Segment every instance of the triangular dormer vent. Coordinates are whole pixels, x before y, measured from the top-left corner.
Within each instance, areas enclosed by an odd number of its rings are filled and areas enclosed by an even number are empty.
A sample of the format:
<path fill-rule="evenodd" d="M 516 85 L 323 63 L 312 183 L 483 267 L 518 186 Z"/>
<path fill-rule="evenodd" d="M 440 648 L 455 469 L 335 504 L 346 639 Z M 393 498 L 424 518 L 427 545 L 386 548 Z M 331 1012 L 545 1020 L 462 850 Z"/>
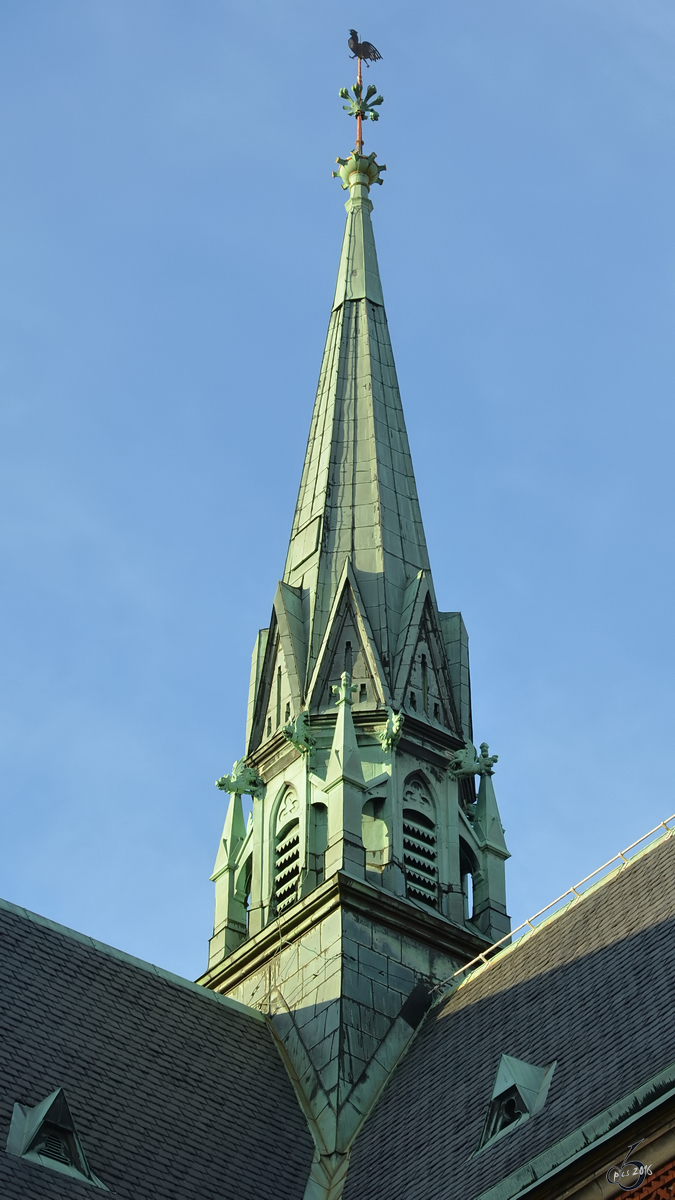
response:
<path fill-rule="evenodd" d="M 522 1124 L 542 1108 L 545 1102 L 556 1062 L 546 1067 L 539 1067 L 507 1055 L 502 1055 L 500 1061 L 495 1082 L 478 1149 L 483 1149 Z"/>
<path fill-rule="evenodd" d="M 50 1130 L 46 1125 L 43 1142 L 39 1146 L 39 1152 L 41 1156 L 45 1156 L 59 1162 L 75 1165 L 74 1158 L 71 1148 L 68 1144 L 67 1136 L 59 1130 L 55 1129 Z"/>
<path fill-rule="evenodd" d="M 15 1103 L 6 1147 L 7 1153 L 80 1180 L 107 1191 L 106 1186 L 91 1171 L 63 1089 L 57 1089 L 36 1106 L 32 1107 Z"/>

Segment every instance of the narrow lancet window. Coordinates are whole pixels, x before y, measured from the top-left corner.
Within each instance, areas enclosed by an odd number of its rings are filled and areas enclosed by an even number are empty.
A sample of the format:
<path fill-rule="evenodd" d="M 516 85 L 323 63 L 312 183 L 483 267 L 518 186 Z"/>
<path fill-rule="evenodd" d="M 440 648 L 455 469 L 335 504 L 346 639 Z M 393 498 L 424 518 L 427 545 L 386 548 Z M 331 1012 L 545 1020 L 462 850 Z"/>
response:
<path fill-rule="evenodd" d="M 352 675 L 352 646 L 351 641 L 347 641 L 345 645 L 344 669 L 348 674 Z"/>
<path fill-rule="evenodd" d="M 311 865 L 315 873 L 316 886 L 322 884 L 325 876 L 325 854 L 328 842 L 328 814 L 326 805 L 318 803 L 311 806 L 311 852 L 313 857 Z"/>
<path fill-rule="evenodd" d="M 464 921 L 472 920 L 474 900 L 473 891 L 473 877 L 478 868 L 478 863 L 474 854 L 465 841 L 460 838 L 460 867 L 461 883 L 464 901 Z"/>

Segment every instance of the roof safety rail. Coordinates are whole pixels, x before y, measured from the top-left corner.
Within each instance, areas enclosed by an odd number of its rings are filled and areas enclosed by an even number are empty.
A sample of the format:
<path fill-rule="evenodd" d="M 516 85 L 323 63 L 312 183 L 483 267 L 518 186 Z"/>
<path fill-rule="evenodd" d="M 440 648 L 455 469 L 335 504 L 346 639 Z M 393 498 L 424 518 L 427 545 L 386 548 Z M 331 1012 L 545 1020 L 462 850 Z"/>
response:
<path fill-rule="evenodd" d="M 525 936 L 534 932 L 561 907 L 580 899 L 596 883 L 601 882 L 602 872 L 607 872 L 618 863 L 618 870 L 623 870 L 640 851 L 650 839 L 654 842 L 675 833 L 675 813 L 616 855 L 579 882 L 571 887 L 542 909 L 527 919 L 514 930 L 508 933 L 470 961 L 459 968 L 448 978 L 436 986 L 435 991 L 440 993 L 449 984 L 468 972 L 490 964 L 498 957 L 499 951 L 518 942 Z"/>

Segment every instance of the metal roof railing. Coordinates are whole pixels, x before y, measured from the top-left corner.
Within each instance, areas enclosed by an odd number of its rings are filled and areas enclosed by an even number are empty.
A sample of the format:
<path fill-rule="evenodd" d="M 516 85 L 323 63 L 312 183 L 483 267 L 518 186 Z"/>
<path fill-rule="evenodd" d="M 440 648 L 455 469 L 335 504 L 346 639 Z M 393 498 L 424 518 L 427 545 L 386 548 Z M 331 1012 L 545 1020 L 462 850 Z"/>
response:
<path fill-rule="evenodd" d="M 593 885 L 592 881 L 602 882 L 597 878 L 619 861 L 621 870 L 627 865 L 649 839 L 658 840 L 675 832 L 675 828 L 671 827 L 671 823 L 675 821 L 675 813 L 616 855 L 525 921 L 514 930 L 508 933 L 469 962 L 465 964 L 433 990 L 439 991 L 461 975 L 475 968 L 488 965 L 498 957 L 498 953 L 506 944 L 510 946 L 520 941 L 522 937 L 534 932 L 549 918 L 554 915 L 557 908 L 582 897 Z"/>

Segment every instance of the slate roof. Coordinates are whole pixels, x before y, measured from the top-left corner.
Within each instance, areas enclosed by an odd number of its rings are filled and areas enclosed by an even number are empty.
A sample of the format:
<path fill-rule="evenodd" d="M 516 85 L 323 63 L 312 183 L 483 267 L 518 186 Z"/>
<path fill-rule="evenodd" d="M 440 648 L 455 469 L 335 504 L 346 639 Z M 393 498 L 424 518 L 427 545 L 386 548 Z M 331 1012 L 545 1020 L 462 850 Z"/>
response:
<path fill-rule="evenodd" d="M 412 1047 L 396 1071 L 354 1148 L 343 1200 L 391 1200 L 392 1196 L 415 1200 L 475 1200 L 524 1165 L 675 1062 L 675 838 L 668 835 L 484 968 L 473 973 L 447 1000 L 430 1012 Z M 557 1061 L 547 1101 L 540 1112 L 475 1156 L 501 1053 L 541 1066 Z M 497 1192 L 502 1197 L 518 1192 L 502 1183 Z"/>
<path fill-rule="evenodd" d="M 65 1090 L 91 1168 L 116 1197 L 142 1200 L 299 1200 L 303 1195 L 314 1147 L 290 1081 L 263 1018 L 252 1010 L 6 903 L 0 902 L 0 1195 L 3 1200 L 62 1200 L 106 1195 L 86 1184 L 4 1153 L 14 1102 L 33 1106 L 61 1085 Z"/>

